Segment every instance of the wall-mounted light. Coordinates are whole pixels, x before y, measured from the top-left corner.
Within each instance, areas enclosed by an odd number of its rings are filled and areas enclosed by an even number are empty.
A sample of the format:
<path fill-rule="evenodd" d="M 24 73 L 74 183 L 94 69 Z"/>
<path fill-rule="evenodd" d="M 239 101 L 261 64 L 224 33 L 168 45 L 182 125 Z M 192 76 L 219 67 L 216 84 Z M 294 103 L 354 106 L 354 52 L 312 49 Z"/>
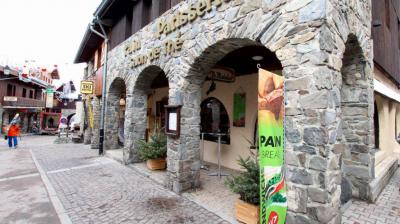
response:
<path fill-rule="evenodd" d="M 4 74 L 5 75 L 10 75 L 11 74 L 11 70 L 9 66 L 7 64 L 4 68 L 4 72 L 3 70 Z"/>
<path fill-rule="evenodd" d="M 252 59 L 255 61 L 260 61 L 264 59 L 264 57 L 260 55 L 254 55 L 256 56 L 252 56 Z"/>
<path fill-rule="evenodd" d="M 120 106 L 125 106 L 126 104 L 126 100 L 123 98 L 121 98 L 119 102 Z"/>
<path fill-rule="evenodd" d="M 374 27 L 378 27 L 382 26 L 382 24 L 381 20 L 373 20 L 372 23 L 373 28 Z"/>

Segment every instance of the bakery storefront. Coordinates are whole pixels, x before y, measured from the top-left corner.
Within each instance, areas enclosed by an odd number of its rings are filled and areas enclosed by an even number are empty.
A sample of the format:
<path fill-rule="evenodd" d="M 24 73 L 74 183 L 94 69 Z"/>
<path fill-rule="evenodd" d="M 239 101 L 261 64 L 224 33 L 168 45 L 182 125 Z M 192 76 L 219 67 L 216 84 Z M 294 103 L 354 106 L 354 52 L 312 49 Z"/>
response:
<path fill-rule="evenodd" d="M 345 178 L 350 182 L 353 196 L 368 200 L 370 190 L 367 186 L 374 177 L 373 149 L 373 87 L 370 24 L 357 16 L 354 7 L 328 6 L 322 1 L 212 1 L 200 0 L 181 2 L 110 51 L 108 65 L 107 90 L 106 147 L 110 149 L 122 147 L 126 164 L 140 162 L 137 139 L 147 139 L 154 130 L 165 127 L 173 130 L 167 138 L 167 167 L 165 185 L 177 193 L 202 186 L 201 168 L 219 163 L 227 170 L 239 170 L 238 158 L 250 156 L 249 146 L 258 144 L 258 128 L 259 97 L 267 103 L 284 105 L 270 110 L 268 116 L 277 118 L 284 115 L 284 150 L 285 164 L 283 169 L 287 187 L 288 219 L 306 219 L 324 223 L 340 219 L 340 205 L 341 179 Z M 268 74 L 262 85 L 258 83 L 260 70 Z M 358 3 L 357 10 L 367 10 L 369 3 Z M 166 107 L 180 112 L 168 118 Z M 368 158 L 369 163 L 361 163 L 357 160 L 361 158 Z M 358 127 L 354 120 L 366 121 Z M 278 144 L 279 139 L 272 139 L 269 144 Z M 352 18 L 351 23 L 345 18 Z"/>

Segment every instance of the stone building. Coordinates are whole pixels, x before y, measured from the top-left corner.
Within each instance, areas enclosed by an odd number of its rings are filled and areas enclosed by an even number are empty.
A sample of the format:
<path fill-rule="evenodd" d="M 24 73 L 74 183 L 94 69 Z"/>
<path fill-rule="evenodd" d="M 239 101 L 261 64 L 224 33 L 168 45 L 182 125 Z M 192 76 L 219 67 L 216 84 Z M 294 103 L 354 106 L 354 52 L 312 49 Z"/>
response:
<path fill-rule="evenodd" d="M 399 73 L 388 73 L 390 79 L 384 74 L 378 75 L 373 49 L 372 33 L 376 27 L 372 27 L 372 6 L 377 7 L 379 1 L 335 0 L 230 0 L 142 1 L 132 2 L 104 0 L 94 14 L 106 25 L 110 39 L 109 43 L 105 131 L 105 149 L 122 149 L 125 163 L 139 162 L 136 141 L 147 137 L 156 124 L 163 122 L 163 113 L 159 111 L 165 104 L 182 106 L 180 124 L 181 132 L 179 138 L 168 137 L 167 178 L 166 186 L 176 192 L 181 192 L 200 185 L 201 147 L 200 135 L 208 126 L 207 110 L 219 111 L 219 121 L 217 129 L 229 136 L 224 140 L 222 160 L 224 166 L 234 169 L 239 169 L 234 161 L 240 156 L 248 155 L 246 139 L 256 139 L 257 128 L 257 66 L 285 77 L 285 166 L 288 191 L 288 210 L 287 223 L 340 223 L 340 206 L 352 197 L 373 201 L 397 167 L 397 159 L 393 155 L 400 148 L 393 138 L 397 133 L 392 127 L 400 127 L 396 118 L 393 126 L 394 117 L 399 117 Z M 88 62 L 84 80 L 91 79 L 95 81 L 97 91 L 86 104 L 93 124 L 85 131 L 85 143 L 92 143 L 93 148 L 98 147 L 98 135 L 101 89 L 104 41 L 88 28 L 78 52 L 75 63 Z M 245 127 L 232 126 L 233 110 L 233 95 L 238 91 L 246 93 L 246 104 Z M 216 163 L 215 139 L 211 136 L 205 143 L 204 160 Z M 221 69 L 225 72 L 232 71 L 236 79 L 223 82 L 210 75 L 210 71 Z M 379 142 L 386 148 L 384 153 L 376 153 L 376 117 L 379 121 Z M 391 12 L 400 7 L 388 2 Z M 373 93 L 377 85 L 383 85 L 379 93 Z M 386 141 L 388 130 L 391 134 L 390 141 Z M 374 99 L 378 108 L 379 118 L 376 114 Z M 387 89 L 396 94 L 387 96 Z M 385 165 L 380 167 L 377 176 L 378 162 Z"/>

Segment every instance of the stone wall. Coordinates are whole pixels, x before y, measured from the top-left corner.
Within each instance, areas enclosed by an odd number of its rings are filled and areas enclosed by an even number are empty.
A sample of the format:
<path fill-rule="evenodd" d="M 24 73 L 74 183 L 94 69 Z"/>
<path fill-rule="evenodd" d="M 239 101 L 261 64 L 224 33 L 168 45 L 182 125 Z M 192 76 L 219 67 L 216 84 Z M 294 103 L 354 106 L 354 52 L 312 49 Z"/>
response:
<path fill-rule="evenodd" d="M 169 104 L 182 105 L 181 128 L 181 138 L 168 138 L 168 177 L 167 186 L 178 193 L 199 185 L 200 155 L 199 123 L 200 119 L 201 88 L 208 70 L 228 53 L 245 46 L 262 45 L 272 51 L 281 62 L 286 83 L 285 88 L 286 176 L 288 192 L 288 210 L 287 223 L 340 223 L 340 204 L 342 169 L 345 177 L 349 179 L 355 196 L 368 197 L 361 188 L 362 184 L 370 181 L 373 176 L 372 170 L 373 156 L 371 150 L 372 130 L 371 119 L 373 100 L 373 87 L 371 81 L 372 56 L 370 34 L 370 2 L 353 0 L 225 0 L 223 6 L 213 10 L 189 24 L 181 27 L 180 32 L 184 41 L 182 51 L 172 55 L 164 55 L 150 63 L 131 68 L 131 59 L 161 44 L 161 40 L 169 39 L 177 36 L 179 32 L 174 32 L 167 37 L 162 36 L 160 40 L 153 36 L 157 20 L 142 29 L 110 52 L 107 88 L 110 97 L 107 104 L 108 117 L 106 121 L 107 137 L 112 133 L 112 90 L 111 85 L 116 78 L 121 78 L 127 86 L 127 115 L 125 123 L 126 138 L 132 142 L 125 147 L 131 161 L 135 161 L 137 153 L 134 141 L 143 137 L 146 100 L 141 83 L 146 80 L 151 83 L 151 78 L 145 79 L 141 78 L 149 67 L 157 66 L 165 72 L 169 81 Z M 342 62 L 349 36 L 354 36 L 362 54 L 362 80 L 357 78 L 354 82 L 348 82 L 343 77 Z M 355 118 L 348 108 L 354 99 L 344 93 L 355 84 L 363 87 L 357 90 L 362 109 L 356 110 L 364 115 Z M 142 41 L 141 51 L 125 57 L 125 44 L 138 39 Z M 197 1 L 183 1 L 162 16 L 167 18 L 182 8 Z M 367 124 L 360 132 L 349 132 L 356 125 L 351 119 L 358 119 Z M 357 54 L 350 57 L 349 61 L 361 59 Z M 350 143 L 348 136 L 353 136 L 357 141 Z M 360 174 L 352 172 L 350 168 L 360 169 Z M 351 77 L 354 71 L 348 70 L 346 76 Z M 354 161 L 349 155 L 359 155 Z M 342 141 L 344 135 L 347 141 Z M 342 153 L 344 157 L 342 167 Z"/>
<path fill-rule="evenodd" d="M 91 102 L 93 117 L 93 126 L 90 131 L 91 137 L 90 143 L 92 149 L 98 149 L 99 147 L 99 136 L 100 124 L 101 104 L 101 97 L 99 97 L 93 96 Z"/>

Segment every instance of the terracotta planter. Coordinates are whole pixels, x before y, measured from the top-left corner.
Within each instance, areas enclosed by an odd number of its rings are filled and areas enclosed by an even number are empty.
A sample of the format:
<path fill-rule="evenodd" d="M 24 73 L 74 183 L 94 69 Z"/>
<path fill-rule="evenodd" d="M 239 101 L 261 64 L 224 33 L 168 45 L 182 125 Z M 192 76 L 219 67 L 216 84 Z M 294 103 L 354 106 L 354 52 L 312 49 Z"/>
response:
<path fill-rule="evenodd" d="M 166 168 L 166 162 L 165 158 L 162 158 L 158 159 L 151 159 L 146 161 L 146 163 L 147 167 L 151 170 L 162 170 Z"/>
<path fill-rule="evenodd" d="M 259 222 L 259 206 L 257 206 L 250 204 L 238 199 L 235 204 L 235 216 L 238 221 L 248 224 L 258 224 Z"/>

